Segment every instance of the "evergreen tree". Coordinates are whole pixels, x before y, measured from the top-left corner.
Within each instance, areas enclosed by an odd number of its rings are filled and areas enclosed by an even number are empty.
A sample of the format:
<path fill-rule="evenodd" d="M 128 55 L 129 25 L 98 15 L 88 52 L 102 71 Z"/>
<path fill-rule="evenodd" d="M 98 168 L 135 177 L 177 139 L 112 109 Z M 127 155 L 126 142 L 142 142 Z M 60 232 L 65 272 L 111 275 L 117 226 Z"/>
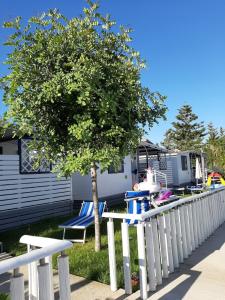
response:
<path fill-rule="evenodd" d="M 217 128 L 216 129 L 212 123 L 209 123 L 207 127 L 208 135 L 205 146 L 205 151 L 207 154 L 207 158 L 208 166 L 210 169 L 214 169 L 217 163 L 217 159 L 219 154 L 219 134 Z"/>
<path fill-rule="evenodd" d="M 205 144 L 204 151 L 206 152 L 207 156 L 207 162 L 208 168 L 214 171 L 218 171 L 222 173 L 224 173 L 225 169 L 225 154 L 224 156 L 225 150 L 225 129 L 221 127 L 221 128 L 217 129 L 212 123 L 208 123 L 208 136 Z"/>
<path fill-rule="evenodd" d="M 176 117 L 176 121 L 172 123 L 172 127 L 166 132 L 164 141 L 161 143 L 166 147 L 170 149 L 177 149 L 182 151 L 189 150 L 200 150 L 203 145 L 203 140 L 206 134 L 206 130 L 203 122 L 198 122 L 198 115 L 194 114 L 190 105 L 184 105 L 178 110 L 178 114 Z"/>
<path fill-rule="evenodd" d="M 162 143 L 161 142 L 162 146 L 164 146 L 166 149 L 171 150 L 176 149 L 176 145 L 175 145 L 173 140 L 171 139 L 172 129 L 168 129 L 165 134 L 165 137 Z"/>

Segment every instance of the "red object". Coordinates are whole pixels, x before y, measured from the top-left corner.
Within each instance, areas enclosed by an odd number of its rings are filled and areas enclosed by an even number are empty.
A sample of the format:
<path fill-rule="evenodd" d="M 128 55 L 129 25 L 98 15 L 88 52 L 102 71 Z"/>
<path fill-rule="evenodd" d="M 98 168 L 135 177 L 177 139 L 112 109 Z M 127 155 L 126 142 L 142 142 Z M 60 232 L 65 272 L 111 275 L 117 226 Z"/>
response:
<path fill-rule="evenodd" d="M 222 175 L 216 172 L 213 172 L 209 174 L 208 177 L 215 178 L 213 177 L 217 177 L 221 178 L 222 176 Z"/>

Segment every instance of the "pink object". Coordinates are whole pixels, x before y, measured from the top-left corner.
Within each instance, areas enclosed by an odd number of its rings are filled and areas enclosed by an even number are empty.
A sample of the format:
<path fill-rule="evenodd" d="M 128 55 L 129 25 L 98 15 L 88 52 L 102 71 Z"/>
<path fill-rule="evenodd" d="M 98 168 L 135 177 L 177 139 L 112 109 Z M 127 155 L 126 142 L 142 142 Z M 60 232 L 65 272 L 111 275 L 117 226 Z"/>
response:
<path fill-rule="evenodd" d="M 157 201 L 167 200 L 172 194 L 173 193 L 169 190 L 166 191 L 160 194 L 158 198 L 157 197 Z"/>

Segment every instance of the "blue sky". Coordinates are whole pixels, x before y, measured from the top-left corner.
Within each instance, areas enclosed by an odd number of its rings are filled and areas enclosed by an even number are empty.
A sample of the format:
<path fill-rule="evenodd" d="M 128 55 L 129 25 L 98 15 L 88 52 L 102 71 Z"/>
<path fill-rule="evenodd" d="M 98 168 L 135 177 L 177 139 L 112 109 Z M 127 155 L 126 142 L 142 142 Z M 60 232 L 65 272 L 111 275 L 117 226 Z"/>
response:
<path fill-rule="evenodd" d="M 158 91 L 167 96 L 167 105 L 169 109 L 166 122 L 162 121 L 150 131 L 149 136 L 153 142 L 160 142 L 166 129 L 170 127 L 170 123 L 173 121 L 179 107 L 184 104 L 191 104 L 195 113 L 199 115 L 200 120 L 207 122 L 211 121 L 217 126 L 225 126 L 225 31 L 225 0 L 169 0 L 141 0 L 137 1 L 123 0 L 101 0 L 101 11 L 110 13 L 117 23 L 130 26 L 134 29 L 133 38 L 133 45 L 147 61 L 147 68 L 142 75 L 142 82 L 153 90 Z M 2 0 L 0 10 L 0 24 L 19 15 L 26 21 L 31 16 L 36 15 L 50 8 L 58 8 L 68 17 L 77 16 L 86 4 L 84 0 L 54 0 L 39 1 L 15 0 L 8 1 Z M 0 28 L 0 76 L 6 73 L 7 69 L 2 64 L 9 49 L 1 45 L 7 38 L 8 30 Z M 0 114 L 5 110 L 1 101 L 2 95 L 0 91 Z"/>

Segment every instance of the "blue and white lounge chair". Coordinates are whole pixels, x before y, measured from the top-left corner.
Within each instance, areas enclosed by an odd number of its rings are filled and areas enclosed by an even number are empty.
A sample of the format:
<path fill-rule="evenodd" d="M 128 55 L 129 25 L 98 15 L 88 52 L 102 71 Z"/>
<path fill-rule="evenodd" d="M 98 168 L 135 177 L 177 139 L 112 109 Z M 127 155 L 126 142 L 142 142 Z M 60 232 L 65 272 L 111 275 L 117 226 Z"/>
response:
<path fill-rule="evenodd" d="M 150 195 L 149 191 L 129 191 L 125 193 L 125 200 L 127 203 L 128 209 L 127 207 L 128 213 L 129 214 L 140 214 L 149 210 L 150 210 Z M 134 225 L 138 223 L 138 221 L 136 220 L 132 220 L 128 219 L 127 222 L 130 225 Z"/>
<path fill-rule="evenodd" d="M 94 224 L 94 206 L 92 201 L 83 201 L 79 215 L 75 217 L 60 225 L 59 224 L 59 228 L 63 228 L 64 229 L 63 234 L 63 239 L 65 239 L 66 228 L 67 229 L 73 229 L 84 230 L 83 239 L 69 240 L 75 242 L 80 242 L 85 243 L 86 235 L 86 229 L 93 224 Z M 99 217 L 101 218 L 105 208 L 106 204 L 106 202 L 99 201 L 98 208 L 99 213 Z"/>

